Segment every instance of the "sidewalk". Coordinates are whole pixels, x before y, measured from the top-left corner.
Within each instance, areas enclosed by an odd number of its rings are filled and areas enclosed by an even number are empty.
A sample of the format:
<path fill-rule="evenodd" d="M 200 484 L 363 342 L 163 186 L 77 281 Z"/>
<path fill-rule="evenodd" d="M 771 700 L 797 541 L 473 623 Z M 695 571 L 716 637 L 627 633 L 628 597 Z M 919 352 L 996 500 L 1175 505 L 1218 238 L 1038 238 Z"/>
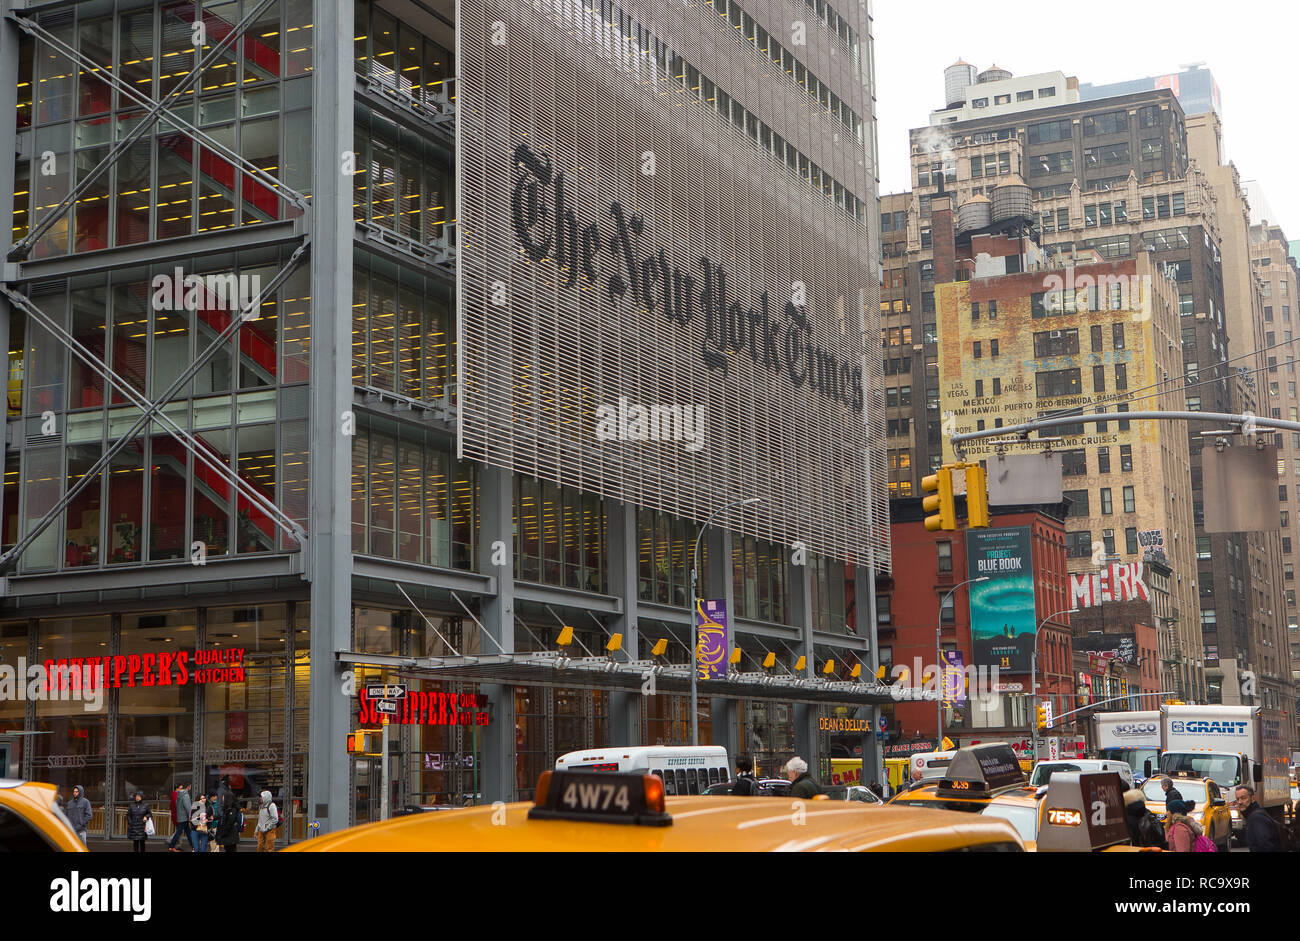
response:
<path fill-rule="evenodd" d="M 89 851 L 97 853 L 131 853 L 133 848 L 131 841 L 124 838 L 111 840 L 91 838 L 88 842 Z M 168 838 L 153 837 L 146 841 L 146 853 L 151 854 L 161 853 L 175 856 L 181 854 L 169 854 L 167 848 Z M 252 840 L 241 840 L 238 849 L 238 853 L 256 852 L 256 842 Z M 194 854 L 187 840 L 183 839 L 177 843 L 183 854 Z"/>

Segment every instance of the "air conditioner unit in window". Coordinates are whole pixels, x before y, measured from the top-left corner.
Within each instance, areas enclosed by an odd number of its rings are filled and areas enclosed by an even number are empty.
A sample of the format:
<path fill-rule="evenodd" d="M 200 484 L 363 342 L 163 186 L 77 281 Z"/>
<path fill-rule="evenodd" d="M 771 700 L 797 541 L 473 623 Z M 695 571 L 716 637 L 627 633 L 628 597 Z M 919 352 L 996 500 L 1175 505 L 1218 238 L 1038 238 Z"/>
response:
<path fill-rule="evenodd" d="M 1060 339 L 1062 336 L 1062 331 L 1058 330 L 1053 330 L 1049 332 L 1049 339 Z"/>

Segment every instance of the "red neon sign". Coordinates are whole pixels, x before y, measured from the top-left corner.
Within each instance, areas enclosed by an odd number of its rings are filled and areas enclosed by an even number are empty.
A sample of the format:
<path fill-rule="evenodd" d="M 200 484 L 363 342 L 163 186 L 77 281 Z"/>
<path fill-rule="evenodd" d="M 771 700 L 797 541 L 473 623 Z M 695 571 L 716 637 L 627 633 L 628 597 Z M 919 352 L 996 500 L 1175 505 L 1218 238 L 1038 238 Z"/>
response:
<path fill-rule="evenodd" d="M 489 726 L 489 715 L 485 709 L 486 697 L 475 694 L 459 694 L 430 691 L 409 691 L 397 700 L 398 712 L 387 716 L 390 723 L 401 724 L 425 724 L 455 726 Z M 385 716 L 376 709 L 375 700 L 371 700 L 365 689 L 361 687 L 358 691 L 359 705 L 358 721 L 361 726 L 376 726 Z"/>
<path fill-rule="evenodd" d="M 43 662 L 49 689 L 62 689 L 65 678 L 69 689 L 82 689 L 162 686 L 230 682 L 245 682 L 245 648 L 220 649 L 148 653 L 97 657 L 52 659 Z"/>

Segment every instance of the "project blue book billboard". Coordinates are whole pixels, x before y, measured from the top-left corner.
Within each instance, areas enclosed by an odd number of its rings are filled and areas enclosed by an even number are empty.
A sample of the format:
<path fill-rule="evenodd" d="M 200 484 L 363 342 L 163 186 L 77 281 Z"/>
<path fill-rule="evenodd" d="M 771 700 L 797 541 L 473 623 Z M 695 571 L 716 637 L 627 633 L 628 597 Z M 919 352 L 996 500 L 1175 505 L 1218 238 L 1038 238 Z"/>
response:
<path fill-rule="evenodd" d="M 988 576 L 988 581 L 972 583 L 968 586 L 974 665 L 996 667 L 1002 672 L 1030 672 L 1035 630 L 1035 601 L 1031 547 L 1031 528 L 1026 526 L 983 530 L 968 530 L 966 537 L 968 577 Z"/>

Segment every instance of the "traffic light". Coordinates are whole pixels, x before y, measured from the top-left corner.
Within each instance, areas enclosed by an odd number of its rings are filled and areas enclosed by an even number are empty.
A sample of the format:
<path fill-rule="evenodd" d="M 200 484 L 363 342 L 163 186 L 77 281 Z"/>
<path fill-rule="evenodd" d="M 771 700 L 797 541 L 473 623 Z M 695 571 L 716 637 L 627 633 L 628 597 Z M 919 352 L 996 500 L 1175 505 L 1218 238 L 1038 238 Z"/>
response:
<path fill-rule="evenodd" d="M 1048 706 L 1044 703 L 1040 703 L 1037 707 L 1037 727 L 1040 731 L 1046 729 L 1048 720 L 1047 711 Z"/>
<path fill-rule="evenodd" d="M 925 530 L 932 532 L 941 529 L 951 531 L 956 529 L 956 519 L 951 467 L 943 466 L 934 474 L 924 477 L 921 483 L 921 489 L 930 494 L 924 497 L 922 505 L 924 510 L 928 512 L 938 511 L 937 515 L 927 516 L 924 522 Z"/>
<path fill-rule="evenodd" d="M 967 510 L 968 524 L 969 528 L 986 527 L 990 526 L 986 469 L 977 463 L 966 465 Z"/>

